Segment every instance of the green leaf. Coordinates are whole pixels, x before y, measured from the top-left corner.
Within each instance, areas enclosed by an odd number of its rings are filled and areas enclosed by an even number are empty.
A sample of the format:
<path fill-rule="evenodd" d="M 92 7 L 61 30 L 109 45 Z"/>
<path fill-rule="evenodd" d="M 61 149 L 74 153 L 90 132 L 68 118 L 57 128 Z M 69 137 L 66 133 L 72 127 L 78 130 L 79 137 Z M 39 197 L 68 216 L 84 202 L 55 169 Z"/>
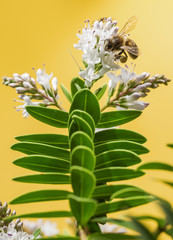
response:
<path fill-rule="evenodd" d="M 140 220 L 152 220 L 156 222 L 160 228 L 163 228 L 164 227 L 166 223 L 165 219 L 151 216 L 149 215 L 141 215 L 136 217 L 135 218 L 135 219 Z"/>
<path fill-rule="evenodd" d="M 95 166 L 95 156 L 92 150 L 89 148 L 85 146 L 78 146 L 74 148 L 71 155 L 71 165 L 73 166 L 75 165 L 83 167 L 91 171 L 93 171 Z"/>
<path fill-rule="evenodd" d="M 137 164 L 141 162 L 141 160 L 138 156 L 138 155 L 130 151 L 126 150 L 113 150 L 111 151 L 103 152 L 103 153 L 98 155 L 96 159 L 96 169 L 98 169 L 106 167 L 123 166 L 129 166 Z"/>
<path fill-rule="evenodd" d="M 39 143 L 21 142 L 22 143 L 17 143 L 13 145 L 12 145 L 11 149 L 22 152 L 23 153 L 30 155 L 32 154 L 43 155 L 55 157 L 62 158 L 68 160 L 69 160 L 69 155 L 70 157 L 69 151 L 65 150 L 65 149 L 48 145 Z"/>
<path fill-rule="evenodd" d="M 127 235 L 116 233 L 96 233 L 89 235 L 87 239 L 88 240 L 128 240 L 141 239 L 141 237 L 139 236 Z"/>
<path fill-rule="evenodd" d="M 13 162 L 13 164 L 14 164 L 21 167 L 35 171 L 42 172 L 56 172 L 65 173 L 69 173 L 70 164 L 68 160 L 66 160 L 58 158 L 45 156 L 37 155 L 30 155 L 18 159 Z"/>
<path fill-rule="evenodd" d="M 77 110 L 72 111 L 72 112 L 69 117 L 69 122 L 68 124 L 69 126 L 73 118 L 73 115 L 77 116 L 81 118 L 86 121 L 89 125 L 93 132 L 94 135 L 95 131 L 95 124 L 93 119 L 88 113 L 81 110 L 75 109 Z"/>
<path fill-rule="evenodd" d="M 45 174 L 39 174 L 23 176 L 14 178 L 13 180 L 19 182 L 33 183 L 42 184 L 69 184 L 70 182 L 70 177 L 69 175 L 54 173 L 48 174 L 49 173 Z"/>
<path fill-rule="evenodd" d="M 55 127 L 60 128 L 67 128 L 68 117 L 68 113 L 63 111 L 43 107 L 33 106 L 26 106 L 26 109 L 29 114 L 36 119 L 42 122 Z"/>
<path fill-rule="evenodd" d="M 74 195 L 70 194 L 72 195 L 69 195 L 71 209 L 73 214 L 77 221 L 79 225 L 85 225 L 94 214 L 96 209 L 97 205 L 96 201 L 92 199 L 78 197 Z"/>
<path fill-rule="evenodd" d="M 132 169 L 129 169 L 121 167 L 110 167 L 99 170 L 96 170 L 94 173 L 96 177 L 97 181 L 97 183 L 111 182 L 114 181 L 126 180 L 136 178 L 144 175 L 145 174 L 144 172 Z"/>
<path fill-rule="evenodd" d="M 49 201 L 62 200 L 67 199 L 67 197 L 70 192 L 62 190 L 40 190 L 38 191 L 30 192 L 22 195 L 16 198 L 9 203 L 12 204 L 20 204 L 25 203 L 38 202 Z"/>
<path fill-rule="evenodd" d="M 73 119 L 69 127 L 69 136 L 71 137 L 72 134 L 78 131 L 82 131 L 86 133 L 89 137 L 93 138 L 93 133 L 91 128 L 87 122 L 80 117 L 76 115 L 73 115 Z"/>
<path fill-rule="evenodd" d="M 129 185 L 121 184 L 119 185 L 104 185 L 96 186 L 93 193 L 92 197 L 96 199 L 103 199 L 110 200 L 110 197 L 115 193 L 117 193 L 124 190 L 124 194 L 121 194 L 121 198 L 126 197 L 128 197 L 128 191 L 126 194 L 125 190 L 130 188 L 135 190 L 137 191 L 141 191 L 141 194 L 143 191 L 145 196 L 145 192 L 141 189 L 135 186 Z"/>
<path fill-rule="evenodd" d="M 58 235 L 58 237 L 51 237 L 43 238 L 39 238 L 39 240 L 46 240 L 44 239 L 49 240 L 80 240 L 80 238 L 78 237 L 64 236 L 65 235 L 62 236 Z"/>
<path fill-rule="evenodd" d="M 131 110 L 122 110 L 120 111 L 106 112 L 101 114 L 100 122 L 99 123 L 97 127 L 100 128 L 107 128 L 121 125 L 131 121 L 135 119 L 140 116 L 142 112 L 141 111 Z"/>
<path fill-rule="evenodd" d="M 74 194 L 80 197 L 87 198 L 89 198 L 92 194 L 95 186 L 96 180 L 94 174 L 90 171 L 84 168 L 78 166 L 74 166 L 72 167 L 71 168 L 71 180 L 74 192 Z"/>
<path fill-rule="evenodd" d="M 122 200 L 114 201 L 116 202 L 104 203 L 100 203 L 97 208 L 95 215 L 99 215 L 113 212 L 118 211 L 129 209 L 133 207 L 134 207 L 148 203 L 149 203 L 155 200 L 156 199 L 151 196 L 138 196 L 136 197 L 132 197 L 126 198 Z"/>
<path fill-rule="evenodd" d="M 39 236 L 41 232 L 41 228 L 40 228 L 36 230 L 35 230 L 33 234 L 34 238 L 34 240 Z"/>
<path fill-rule="evenodd" d="M 138 231 L 141 235 L 142 238 L 140 239 L 145 240 L 156 240 L 156 239 L 152 233 L 142 224 L 134 218 L 131 217 L 131 218 L 136 229 L 136 231 Z"/>
<path fill-rule="evenodd" d="M 104 94 L 107 88 L 107 84 L 104 84 L 103 86 L 97 89 L 94 93 L 96 96 L 98 100 L 100 100 Z"/>
<path fill-rule="evenodd" d="M 70 103 L 72 102 L 72 97 L 70 93 L 65 87 L 63 84 L 60 84 L 62 90 L 64 94 Z"/>
<path fill-rule="evenodd" d="M 162 180 L 162 182 L 172 187 L 173 187 L 173 182 Z"/>
<path fill-rule="evenodd" d="M 149 152 L 149 150 L 145 147 L 142 145 L 138 143 L 133 142 L 124 140 L 120 140 L 118 141 L 114 141 L 101 144 L 96 146 L 95 149 L 95 154 L 98 155 L 106 151 L 112 151 L 110 150 L 120 149 L 118 150 L 122 149 L 129 150 L 137 154 L 144 154 Z"/>
<path fill-rule="evenodd" d="M 140 143 L 144 143 L 146 142 L 146 138 L 140 134 L 133 131 L 122 129 L 108 129 L 100 131 L 95 134 L 94 141 L 95 145 L 97 145 L 111 141 L 120 140 L 126 140 L 135 142 Z"/>
<path fill-rule="evenodd" d="M 78 91 L 74 97 L 70 110 L 70 114 L 73 110 L 77 109 L 82 110 L 88 113 L 94 119 L 96 126 L 100 119 L 100 107 L 98 101 L 96 97 L 90 90 L 86 89 L 81 89 L 83 90 Z"/>
<path fill-rule="evenodd" d="M 72 213 L 68 211 L 52 211 L 48 212 L 44 212 L 30 213 L 28 213 L 19 215 L 15 215 L 8 217 L 4 218 L 4 220 L 10 219 L 23 218 L 60 218 L 69 217 L 73 217 Z"/>
<path fill-rule="evenodd" d="M 112 194 L 111 199 L 118 198 L 122 198 L 138 196 L 149 195 L 149 194 L 141 189 L 138 189 L 133 187 L 129 187 L 129 188 L 119 190 Z"/>
<path fill-rule="evenodd" d="M 77 146 L 85 146 L 91 149 L 92 150 L 94 150 L 94 146 L 92 141 L 90 137 L 86 133 L 81 131 L 76 131 L 78 132 L 74 132 L 71 136 L 69 146 L 70 144 L 70 149 L 72 150 Z"/>
<path fill-rule="evenodd" d="M 159 199 L 159 204 L 160 206 L 163 210 L 166 216 L 167 224 L 171 224 L 169 225 L 173 226 L 173 209 L 170 203 L 167 201 L 163 199 L 157 197 L 158 201 Z"/>
<path fill-rule="evenodd" d="M 41 143 L 45 144 L 59 147 L 67 149 L 69 148 L 68 137 L 69 136 L 57 134 L 30 134 L 32 135 L 28 135 L 20 136 L 16 137 L 15 139 L 22 142 L 32 142 Z"/>
<path fill-rule="evenodd" d="M 168 147 L 173 148 L 173 144 L 167 144 Z"/>
<path fill-rule="evenodd" d="M 85 82 L 81 79 L 77 77 L 76 77 L 72 79 L 71 84 L 71 93 L 73 97 L 78 90 L 76 86 L 77 83 L 78 87 L 79 85 L 81 89 L 85 87 Z"/>
<path fill-rule="evenodd" d="M 160 170 L 173 171 L 173 166 L 170 165 L 165 163 L 159 162 L 148 162 L 150 163 L 146 163 L 138 167 L 138 169 L 142 169 L 153 170 Z"/>

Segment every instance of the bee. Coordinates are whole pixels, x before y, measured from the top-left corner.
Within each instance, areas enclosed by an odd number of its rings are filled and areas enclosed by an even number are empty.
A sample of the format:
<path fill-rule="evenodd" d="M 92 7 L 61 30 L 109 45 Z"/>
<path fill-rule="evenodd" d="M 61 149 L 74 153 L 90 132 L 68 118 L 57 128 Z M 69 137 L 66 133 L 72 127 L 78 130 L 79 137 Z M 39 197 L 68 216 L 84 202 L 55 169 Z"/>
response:
<path fill-rule="evenodd" d="M 104 47 L 105 51 L 111 52 L 111 51 L 116 53 L 115 56 L 115 61 L 119 59 L 122 63 L 125 63 L 127 60 L 128 56 L 129 55 L 132 59 L 136 59 L 139 56 L 140 52 L 138 47 L 134 41 L 126 36 L 129 32 L 135 28 L 137 20 L 135 16 L 133 16 L 127 21 L 123 28 L 119 31 L 118 35 L 112 35 L 112 38 L 106 39 L 104 42 Z M 127 54 L 128 52 L 128 55 Z"/>

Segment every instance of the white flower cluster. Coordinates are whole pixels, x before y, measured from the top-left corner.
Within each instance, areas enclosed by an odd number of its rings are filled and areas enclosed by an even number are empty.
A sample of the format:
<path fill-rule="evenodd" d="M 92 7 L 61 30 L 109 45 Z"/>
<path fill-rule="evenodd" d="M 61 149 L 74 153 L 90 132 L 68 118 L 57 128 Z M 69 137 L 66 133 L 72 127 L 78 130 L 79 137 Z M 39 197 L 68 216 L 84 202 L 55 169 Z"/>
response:
<path fill-rule="evenodd" d="M 47 220 L 45 221 L 42 220 L 44 219 L 38 219 L 38 220 L 34 222 L 35 221 L 31 221 L 25 220 L 23 221 L 24 225 L 25 232 L 26 231 L 30 233 L 34 232 L 35 230 L 39 228 L 41 229 L 41 233 L 39 237 L 38 235 L 38 238 L 42 236 L 47 237 L 51 237 L 59 234 L 59 229 L 57 228 L 57 224 L 56 222 L 52 222 Z"/>
<path fill-rule="evenodd" d="M 82 29 L 82 32 L 79 32 L 77 35 L 79 39 L 78 44 L 74 44 L 74 47 L 83 51 L 83 60 L 86 65 L 86 66 L 85 70 L 79 72 L 79 74 L 84 80 L 85 78 L 85 83 L 87 87 L 91 87 L 94 81 L 98 80 L 102 76 L 109 71 L 115 70 L 119 68 L 119 67 L 115 62 L 114 57 L 115 59 L 115 53 L 106 51 L 104 46 L 105 40 L 109 38 L 113 35 L 115 36 L 118 32 L 117 21 L 112 21 L 112 19 L 110 18 L 105 18 L 103 22 L 103 20 L 97 21 L 94 22 L 92 26 L 90 24 L 88 19 L 85 23 L 85 28 Z"/>
<path fill-rule="evenodd" d="M 15 223 L 11 223 L 6 227 L 0 228 L 0 240 L 30 240 L 34 239 L 34 236 L 27 233 L 22 230 L 20 231 L 19 232 L 16 228 L 16 224 Z"/>
<path fill-rule="evenodd" d="M 21 95 L 18 97 L 24 101 L 17 101 L 22 103 L 24 104 L 19 106 L 18 105 L 17 110 L 23 110 L 23 115 L 25 118 L 29 115 L 25 107 L 28 106 L 44 106 L 55 105 L 58 107 L 60 107 L 57 102 L 59 98 L 57 84 L 58 86 L 58 81 L 56 77 L 53 77 L 53 73 L 49 74 L 46 74 L 45 70 L 45 66 L 44 65 L 43 69 L 39 69 L 35 71 L 36 75 L 36 80 L 27 73 L 20 75 L 16 73 L 13 74 L 13 77 L 4 77 L 2 82 L 6 85 L 16 89 L 17 93 Z M 36 85 L 40 84 L 41 85 L 41 89 Z M 38 100 L 42 100 L 40 101 L 38 103 Z M 37 101 L 32 101 L 32 100 L 36 100 Z"/>
<path fill-rule="evenodd" d="M 141 73 L 143 74 L 138 75 L 126 66 L 126 68 L 121 68 L 121 73 L 117 76 L 115 71 L 115 73 L 111 72 L 107 73 L 107 75 L 109 78 L 109 97 L 110 101 L 109 102 L 110 106 L 116 107 L 119 110 L 129 109 L 138 110 L 143 110 L 150 104 L 145 102 L 137 100 L 142 97 L 145 97 L 150 91 L 149 87 L 150 88 L 156 88 L 160 85 L 158 84 L 163 84 L 167 85 L 167 83 L 171 80 L 167 79 L 164 75 L 159 75 L 157 74 L 150 78 L 150 74 L 146 72 Z M 113 97 L 112 99 L 110 98 Z"/>

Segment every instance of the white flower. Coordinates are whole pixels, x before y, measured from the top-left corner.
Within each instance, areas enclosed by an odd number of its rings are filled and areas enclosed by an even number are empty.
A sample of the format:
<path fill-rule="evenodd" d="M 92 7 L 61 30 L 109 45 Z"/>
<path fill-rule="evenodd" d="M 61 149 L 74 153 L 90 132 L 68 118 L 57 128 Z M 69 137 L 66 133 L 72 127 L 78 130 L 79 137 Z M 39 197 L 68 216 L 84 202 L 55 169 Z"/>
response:
<path fill-rule="evenodd" d="M 129 81 L 134 79 L 138 76 L 132 71 L 131 72 L 129 68 L 128 70 L 124 68 L 121 69 L 122 83 L 123 83 L 127 84 Z"/>
<path fill-rule="evenodd" d="M 49 74 L 51 75 L 46 74 L 45 69 L 45 68 L 44 66 L 42 71 L 42 69 L 39 69 L 36 71 L 37 79 L 36 79 L 39 84 L 43 86 L 46 90 L 51 88 L 50 84 L 50 80 L 53 76 L 53 73 Z"/>
<path fill-rule="evenodd" d="M 124 228 L 119 228 L 119 226 L 118 225 L 106 223 L 107 224 L 101 225 L 103 224 L 99 224 L 99 226 L 101 230 L 102 233 L 125 233 L 126 231 L 126 229 Z"/>
<path fill-rule="evenodd" d="M 10 223 L 7 228 L 5 232 L 2 227 L 0 230 L 0 240 L 29 240 L 34 239 L 34 236 L 32 235 L 30 235 L 23 231 L 18 231 L 15 229 L 15 225 L 16 224 Z"/>
<path fill-rule="evenodd" d="M 113 72 L 109 72 L 108 74 L 107 72 L 107 76 L 110 78 L 109 83 L 109 89 L 113 90 L 111 89 L 115 90 L 115 89 L 117 85 L 117 83 L 121 81 L 122 77 L 121 75 L 116 76 L 116 72 L 115 75 Z"/>
<path fill-rule="evenodd" d="M 40 103 L 38 102 L 32 102 L 29 96 L 24 96 L 23 99 L 25 101 L 14 100 L 18 102 L 24 103 L 25 104 L 15 107 L 17 110 L 18 111 L 22 110 L 23 117 L 26 118 L 30 115 L 29 114 L 26 109 L 26 106 L 39 106 Z"/>
<path fill-rule="evenodd" d="M 96 74 L 93 67 L 92 66 L 88 66 L 84 71 L 80 71 L 79 74 L 81 77 L 85 79 L 85 84 L 87 87 L 91 87 L 92 85 L 93 80 L 96 80 L 100 77 L 99 74 Z"/>
<path fill-rule="evenodd" d="M 41 235 L 48 237 L 54 236 L 58 234 L 59 234 L 59 229 L 57 227 L 57 223 L 55 222 L 47 221 L 43 221 L 43 219 L 38 219 L 38 220 L 34 222 L 32 221 L 25 220 L 24 223 L 24 228 L 30 233 L 31 233 L 36 230 L 36 229 L 41 228 Z"/>
<path fill-rule="evenodd" d="M 52 82 L 51 80 L 53 89 L 56 93 L 57 89 L 58 81 L 56 77 L 53 77 Z"/>
<path fill-rule="evenodd" d="M 111 17 L 103 20 L 97 21 L 94 22 L 92 26 L 90 25 L 89 20 L 85 22 L 85 27 L 77 35 L 79 39 L 78 44 L 75 44 L 74 47 L 83 51 L 83 60 L 88 64 L 89 68 L 90 69 L 92 68 L 92 76 L 88 75 L 91 74 L 91 70 L 86 70 L 86 69 L 83 71 L 78 74 L 86 80 L 86 85 L 88 86 L 92 86 L 92 81 L 101 77 L 106 73 L 109 71 L 112 71 L 118 69 L 119 67 L 118 65 L 114 63 L 115 53 L 105 51 L 105 40 L 110 38 L 113 34 L 115 36 L 117 33 L 118 29 L 116 26 L 116 21 L 112 21 Z M 88 74 L 85 74 L 85 70 L 87 73 Z"/>

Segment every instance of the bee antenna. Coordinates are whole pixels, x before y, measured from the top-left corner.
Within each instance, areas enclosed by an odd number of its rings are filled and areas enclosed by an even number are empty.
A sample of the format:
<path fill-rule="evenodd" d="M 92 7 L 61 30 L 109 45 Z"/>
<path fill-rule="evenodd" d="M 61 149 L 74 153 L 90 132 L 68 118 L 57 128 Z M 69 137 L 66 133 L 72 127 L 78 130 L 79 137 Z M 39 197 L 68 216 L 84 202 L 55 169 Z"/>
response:
<path fill-rule="evenodd" d="M 71 56 L 75 62 L 79 69 L 80 70 L 81 69 L 79 65 L 74 57 L 69 49 L 68 50 Z"/>

